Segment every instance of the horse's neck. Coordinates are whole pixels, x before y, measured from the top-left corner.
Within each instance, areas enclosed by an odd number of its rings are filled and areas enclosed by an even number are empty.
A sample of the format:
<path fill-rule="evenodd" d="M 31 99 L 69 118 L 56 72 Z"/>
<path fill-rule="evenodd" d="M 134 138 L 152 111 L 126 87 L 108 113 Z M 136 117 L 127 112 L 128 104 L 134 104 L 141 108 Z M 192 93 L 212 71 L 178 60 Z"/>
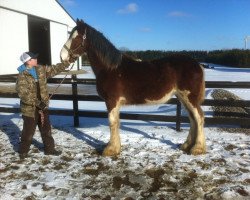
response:
<path fill-rule="evenodd" d="M 90 64 L 96 77 L 98 76 L 99 72 L 105 68 L 101 60 L 94 51 L 90 50 L 89 49 L 88 53 L 87 53 Z"/>

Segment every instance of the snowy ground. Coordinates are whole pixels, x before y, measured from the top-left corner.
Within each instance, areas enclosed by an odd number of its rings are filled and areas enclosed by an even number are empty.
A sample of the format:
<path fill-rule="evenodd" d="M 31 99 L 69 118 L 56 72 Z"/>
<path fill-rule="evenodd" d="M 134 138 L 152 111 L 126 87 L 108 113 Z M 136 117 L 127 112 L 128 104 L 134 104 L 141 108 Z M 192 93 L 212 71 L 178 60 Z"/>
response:
<path fill-rule="evenodd" d="M 58 157 L 44 155 L 39 130 L 35 135 L 30 152 L 30 157 L 20 162 L 17 151 L 19 140 L 19 135 L 22 128 L 22 121 L 19 114 L 8 114 L 0 113 L 0 200 L 23 199 L 142 199 L 206 199 L 210 200 L 219 199 L 250 199 L 250 134 L 222 132 L 216 128 L 205 127 L 208 154 L 200 156 L 185 155 L 179 149 L 179 145 L 185 141 L 188 133 L 188 125 L 183 125 L 181 132 L 177 132 L 173 129 L 175 125 L 171 123 L 121 120 L 121 131 L 122 151 L 118 158 L 109 158 L 98 155 L 109 139 L 109 129 L 107 119 L 86 118 L 80 118 L 80 128 L 73 127 L 73 117 L 51 116 L 51 122 L 53 126 L 53 134 L 57 147 L 64 152 Z M 231 69 L 217 67 L 213 69 L 206 69 L 206 80 L 237 81 L 249 81 L 250 70 Z M 171 107 L 167 105 L 149 106 L 123 108 L 126 111 L 158 113 L 173 112 Z M 0 106 L 7 106 L 14 107 L 18 106 L 18 100 L 12 99 L 0 99 Z M 233 89 L 237 95 L 245 99 L 250 100 L 250 92 L 246 89 L 242 90 Z M 102 103 L 95 104 L 83 102 L 80 106 L 95 109 L 105 109 Z M 55 101 L 50 103 L 52 108 L 63 107 L 72 107 L 68 103 Z"/>

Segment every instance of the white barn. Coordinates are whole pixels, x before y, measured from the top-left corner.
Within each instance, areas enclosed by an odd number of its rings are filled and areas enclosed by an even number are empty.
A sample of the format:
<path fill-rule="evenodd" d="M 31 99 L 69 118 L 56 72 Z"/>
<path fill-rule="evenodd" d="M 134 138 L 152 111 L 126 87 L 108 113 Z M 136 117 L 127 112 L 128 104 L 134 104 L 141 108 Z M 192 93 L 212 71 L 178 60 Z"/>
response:
<path fill-rule="evenodd" d="M 22 53 L 26 51 L 31 51 L 35 53 L 39 53 L 38 63 L 48 65 L 60 62 L 60 51 L 63 45 L 66 41 L 69 35 L 69 33 L 75 25 L 75 21 L 57 0 L 0 0 L 0 75 L 9 74 L 17 74 L 17 67 L 22 64 L 19 58 Z"/>

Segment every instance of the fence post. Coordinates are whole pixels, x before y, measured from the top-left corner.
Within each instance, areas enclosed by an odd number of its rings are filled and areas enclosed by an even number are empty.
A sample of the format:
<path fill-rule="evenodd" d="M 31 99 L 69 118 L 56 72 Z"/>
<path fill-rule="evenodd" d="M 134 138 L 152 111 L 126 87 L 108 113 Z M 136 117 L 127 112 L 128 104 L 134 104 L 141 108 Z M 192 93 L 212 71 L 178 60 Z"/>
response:
<path fill-rule="evenodd" d="M 179 100 L 177 98 L 176 109 L 176 118 L 177 116 L 176 121 L 176 130 L 179 131 L 180 131 L 181 121 L 181 104 Z"/>
<path fill-rule="evenodd" d="M 73 103 L 73 110 L 74 122 L 74 126 L 77 127 L 79 126 L 79 115 L 77 114 L 79 114 L 78 110 L 79 112 L 78 107 L 78 101 L 77 97 L 78 93 L 77 88 L 77 78 L 76 74 L 72 74 L 72 87 Z"/>

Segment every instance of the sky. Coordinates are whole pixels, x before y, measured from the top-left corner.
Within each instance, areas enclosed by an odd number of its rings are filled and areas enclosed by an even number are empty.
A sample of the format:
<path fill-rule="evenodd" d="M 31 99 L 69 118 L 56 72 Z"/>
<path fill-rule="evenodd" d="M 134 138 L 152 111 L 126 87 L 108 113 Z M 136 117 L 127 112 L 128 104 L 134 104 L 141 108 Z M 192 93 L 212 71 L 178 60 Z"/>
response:
<path fill-rule="evenodd" d="M 62 5 L 74 19 L 79 18 L 102 33 L 119 49 L 124 48 L 130 50 L 162 50 L 166 51 L 199 50 L 212 51 L 210 50 L 232 49 L 236 48 L 241 49 L 245 48 L 245 37 L 250 35 L 250 0 L 90 0 L 58 0 Z M 250 38 L 249 40 L 249 49 L 250 47 Z"/>

